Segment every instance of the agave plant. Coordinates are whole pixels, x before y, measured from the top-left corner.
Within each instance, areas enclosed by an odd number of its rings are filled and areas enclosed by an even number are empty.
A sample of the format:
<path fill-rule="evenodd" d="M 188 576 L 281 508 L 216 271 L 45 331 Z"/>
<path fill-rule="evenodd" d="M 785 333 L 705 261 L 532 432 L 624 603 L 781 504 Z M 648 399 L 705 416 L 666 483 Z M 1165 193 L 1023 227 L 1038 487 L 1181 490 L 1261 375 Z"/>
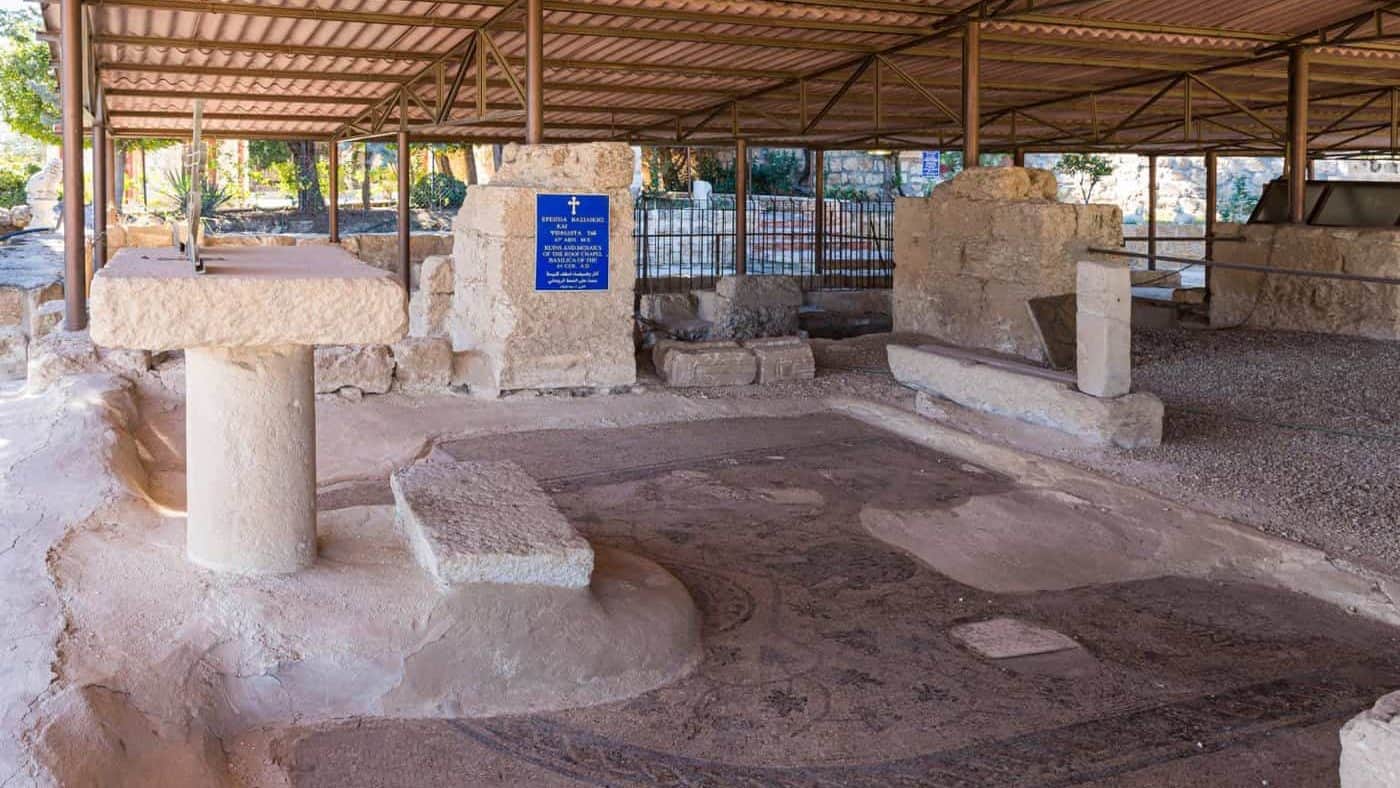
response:
<path fill-rule="evenodd" d="M 167 170 L 165 175 L 166 187 L 160 192 L 178 205 L 176 213 L 182 217 L 186 215 L 192 181 L 189 171 L 182 168 L 177 170 Z M 201 217 L 210 217 L 216 209 L 230 200 L 232 195 L 224 186 L 216 186 L 206 180 L 201 191 Z"/>

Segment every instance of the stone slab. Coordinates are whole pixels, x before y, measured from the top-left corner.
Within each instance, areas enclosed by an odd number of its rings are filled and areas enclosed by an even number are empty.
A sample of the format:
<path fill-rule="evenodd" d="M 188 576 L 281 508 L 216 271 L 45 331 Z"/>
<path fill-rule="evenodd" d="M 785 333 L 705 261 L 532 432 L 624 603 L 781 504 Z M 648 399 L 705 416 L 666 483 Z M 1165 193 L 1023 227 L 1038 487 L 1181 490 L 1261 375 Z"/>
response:
<path fill-rule="evenodd" d="M 328 246 L 221 248 L 208 254 L 207 273 L 199 276 L 175 251 L 123 249 L 94 276 L 90 304 L 92 338 L 100 346 L 163 350 L 193 347 L 260 347 L 278 345 L 391 344 L 407 331 L 407 306 L 403 287 L 391 274 L 359 262 L 342 249 Z"/>
<path fill-rule="evenodd" d="M 800 337 L 774 337 L 744 340 L 739 344 L 754 353 L 757 363 L 757 381 L 760 385 L 783 381 L 811 379 L 815 377 L 815 360 L 810 345 Z"/>
<path fill-rule="evenodd" d="M 521 584 L 576 588 L 588 586 L 595 558 L 590 544 L 578 534 L 531 477 L 513 462 L 422 462 L 397 471 L 391 477 L 399 526 L 407 536 L 417 562 L 443 586 L 475 583 Z"/>
<path fill-rule="evenodd" d="M 719 342 L 700 343 L 678 343 L 658 354 L 662 360 L 662 366 L 657 370 L 669 387 L 700 387 L 748 385 L 755 382 L 758 372 L 758 361 L 753 352 L 735 344 Z"/>
<path fill-rule="evenodd" d="M 1074 292 L 1060 295 L 1031 298 L 1027 302 L 1036 332 L 1040 339 L 1048 363 L 1055 369 L 1072 369 L 1075 365 L 1077 346 L 1077 300 Z"/>
<path fill-rule="evenodd" d="M 1393 788 L 1400 785 L 1400 691 L 1383 696 L 1372 707 L 1354 717 L 1345 724 L 1340 732 L 1341 754 L 1339 771 L 1341 788 Z"/>
<path fill-rule="evenodd" d="M 933 346 L 914 347 L 890 344 L 887 351 L 892 373 L 899 382 L 921 392 L 951 400 L 966 407 L 1056 429 L 1094 443 L 1132 449 L 1160 445 L 1164 410 L 1161 400 L 1150 394 L 1141 392 L 1113 398 L 1092 397 L 1077 390 L 1074 383 L 1045 375 L 1046 370 L 1016 369 L 1006 364 L 995 365 L 950 355 Z"/>
<path fill-rule="evenodd" d="M 990 659 L 1004 659 L 1057 652 L 1078 648 L 1078 644 L 1072 639 L 1056 631 L 1013 618 L 997 618 L 984 621 L 958 625 L 950 629 L 950 636 L 981 656 Z"/>

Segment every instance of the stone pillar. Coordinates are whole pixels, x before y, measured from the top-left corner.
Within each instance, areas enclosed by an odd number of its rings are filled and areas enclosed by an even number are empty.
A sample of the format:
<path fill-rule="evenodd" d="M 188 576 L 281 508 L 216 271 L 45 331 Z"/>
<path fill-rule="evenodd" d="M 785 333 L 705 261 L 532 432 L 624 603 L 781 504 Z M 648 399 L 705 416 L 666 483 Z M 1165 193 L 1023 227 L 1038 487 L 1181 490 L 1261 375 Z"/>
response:
<path fill-rule="evenodd" d="M 491 397 L 503 390 L 622 386 L 634 384 L 636 371 L 633 344 L 635 253 L 632 236 L 633 202 L 629 189 L 634 169 L 633 149 L 619 142 L 505 147 L 501 166 L 491 183 L 471 188 L 454 223 L 455 283 L 450 328 L 454 349 L 460 354 L 457 377 L 479 395 Z M 541 287 L 536 275 L 537 198 L 541 194 L 608 197 L 609 224 L 606 281 L 602 289 L 557 290 Z"/>
<path fill-rule="evenodd" d="M 292 572 L 311 564 L 316 556 L 315 411 L 313 349 L 303 344 L 261 348 L 190 348 L 186 352 L 188 530 L 186 555 L 195 563 L 214 570 L 258 574 Z"/>
<path fill-rule="evenodd" d="M 1082 261 L 1078 263 L 1076 292 L 1077 314 L 1077 382 L 1080 391 L 1097 397 L 1116 397 L 1128 394 L 1131 387 L 1131 276 L 1128 264 L 1118 261 Z"/>

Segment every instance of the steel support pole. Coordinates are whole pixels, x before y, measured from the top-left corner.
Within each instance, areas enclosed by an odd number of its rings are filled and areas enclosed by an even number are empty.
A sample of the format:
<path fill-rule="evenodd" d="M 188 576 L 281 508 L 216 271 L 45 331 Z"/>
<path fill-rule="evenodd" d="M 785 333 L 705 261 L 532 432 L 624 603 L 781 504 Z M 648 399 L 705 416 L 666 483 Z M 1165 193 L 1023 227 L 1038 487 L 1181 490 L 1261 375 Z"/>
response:
<path fill-rule="evenodd" d="M 92 123 L 92 183 L 93 205 L 92 271 L 96 271 L 105 265 L 107 252 L 106 217 L 108 202 L 108 180 L 110 176 L 106 154 L 107 138 L 104 114 L 99 104 Z"/>
<path fill-rule="evenodd" d="M 1213 238 L 1216 230 L 1218 207 L 1218 154 L 1210 152 L 1205 155 L 1206 184 L 1205 213 L 1205 257 L 1213 260 L 1214 252 L 1214 243 Z M 1211 270 L 1208 266 L 1205 271 L 1206 289 L 1209 295 L 1211 282 Z"/>
<path fill-rule="evenodd" d="M 543 57 L 543 0 L 527 0 L 526 29 L 526 74 L 527 78 L 526 91 L 527 106 L 526 121 L 526 144 L 542 144 L 544 138 L 543 123 Z"/>
<path fill-rule="evenodd" d="M 736 275 L 746 275 L 747 227 L 748 171 L 748 147 L 746 139 L 740 138 L 735 141 L 735 175 L 734 258 Z"/>
<path fill-rule="evenodd" d="M 964 169 L 980 166 L 980 22 L 973 20 L 967 24 L 964 30 L 962 64 L 962 104 L 964 128 L 963 165 Z"/>
<path fill-rule="evenodd" d="M 411 292 L 410 223 L 409 206 L 411 162 L 408 129 L 406 123 L 401 122 L 397 135 L 398 170 L 397 174 L 398 188 L 397 215 L 398 250 L 398 262 L 405 290 Z"/>
<path fill-rule="evenodd" d="M 1157 256 L 1157 204 L 1158 200 L 1157 155 L 1148 155 L 1149 168 L 1148 181 L 1148 270 L 1156 270 Z"/>
<path fill-rule="evenodd" d="M 61 0 L 60 12 L 61 96 L 62 167 L 64 191 L 63 205 L 65 329 L 71 331 L 83 330 L 87 327 L 83 155 L 83 112 L 84 58 L 81 44 L 82 9 L 80 0 Z"/>
<path fill-rule="evenodd" d="M 1013 160 L 1014 166 L 1022 168 L 1026 167 L 1026 152 L 1024 148 L 1016 148 L 1013 152 Z"/>
<path fill-rule="evenodd" d="M 1289 222 L 1297 224 L 1306 222 L 1306 203 L 1308 164 L 1309 98 L 1309 51 L 1301 46 L 1290 49 L 1288 74 L 1289 78 L 1288 129 L 1287 162 L 1288 166 Z"/>
<path fill-rule="evenodd" d="M 328 228 L 329 241 L 333 244 L 339 243 L 339 145 L 338 140 L 333 139 L 328 142 Z"/>
<path fill-rule="evenodd" d="M 814 205 L 814 237 L 813 242 L 814 276 L 820 279 L 824 276 L 826 223 L 824 150 L 819 148 L 814 151 L 813 163 Z"/>

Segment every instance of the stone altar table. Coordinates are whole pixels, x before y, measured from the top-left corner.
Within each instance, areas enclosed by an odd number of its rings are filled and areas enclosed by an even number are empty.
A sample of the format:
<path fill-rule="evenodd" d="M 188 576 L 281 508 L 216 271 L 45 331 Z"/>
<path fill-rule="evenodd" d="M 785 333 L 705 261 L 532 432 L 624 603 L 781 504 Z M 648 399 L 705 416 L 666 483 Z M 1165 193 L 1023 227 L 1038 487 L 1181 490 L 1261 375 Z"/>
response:
<path fill-rule="evenodd" d="M 392 273 L 363 264 L 337 246 L 232 247 L 205 250 L 208 272 L 200 276 L 177 249 L 123 249 L 94 277 L 90 303 L 91 339 L 101 346 L 157 351 L 182 349 L 186 351 L 187 555 L 192 562 L 219 571 L 260 574 L 289 573 L 313 563 L 316 552 L 316 468 L 313 346 L 320 344 L 390 344 L 405 336 L 408 320 L 405 292 Z"/>

